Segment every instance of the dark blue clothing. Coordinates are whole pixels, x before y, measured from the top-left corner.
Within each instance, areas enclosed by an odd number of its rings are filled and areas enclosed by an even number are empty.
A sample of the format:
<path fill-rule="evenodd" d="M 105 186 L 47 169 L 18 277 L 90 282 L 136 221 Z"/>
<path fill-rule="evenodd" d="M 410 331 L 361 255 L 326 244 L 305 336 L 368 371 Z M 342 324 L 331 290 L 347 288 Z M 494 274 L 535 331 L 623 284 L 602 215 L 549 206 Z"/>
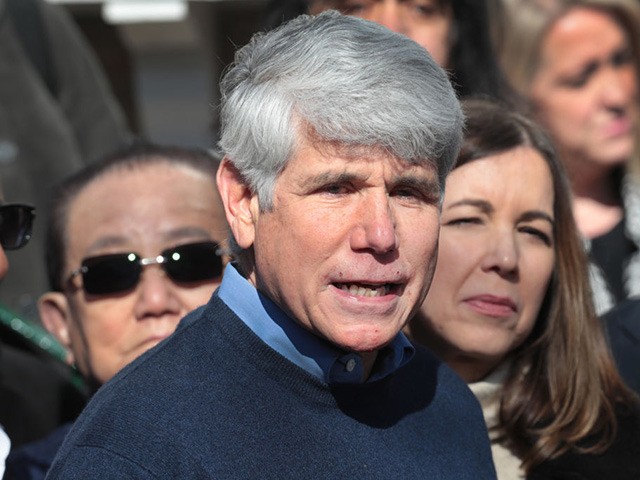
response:
<path fill-rule="evenodd" d="M 619 409 L 617 413 L 618 427 L 614 442 L 606 451 L 600 454 L 589 454 L 572 451 L 567 452 L 554 459 L 547 460 L 533 468 L 526 480 L 640 480 L 640 412 L 637 407 L 628 411 Z"/>
<path fill-rule="evenodd" d="M 605 314 L 602 319 L 606 335 L 615 361 L 621 375 L 628 387 L 640 394 L 640 299 L 636 298 L 624 301 Z"/>
<path fill-rule="evenodd" d="M 124 368 L 118 375 L 99 390 L 67 436 L 47 479 L 206 479 L 288 479 L 463 479 L 478 480 L 495 478 L 487 432 L 479 405 L 463 381 L 425 350 L 418 347 L 413 358 L 394 373 L 372 383 L 328 385 L 269 348 L 214 294 L 208 305 L 191 313 L 182 321 L 174 335 Z"/>
<path fill-rule="evenodd" d="M 57 452 L 62 444 L 65 437 L 71 428 L 72 424 L 71 422 L 61 426 L 46 437 L 38 441 L 23 446 L 11 452 L 6 461 L 6 471 L 3 480 L 41 480 L 45 478 L 47 472 L 50 467 Z"/>

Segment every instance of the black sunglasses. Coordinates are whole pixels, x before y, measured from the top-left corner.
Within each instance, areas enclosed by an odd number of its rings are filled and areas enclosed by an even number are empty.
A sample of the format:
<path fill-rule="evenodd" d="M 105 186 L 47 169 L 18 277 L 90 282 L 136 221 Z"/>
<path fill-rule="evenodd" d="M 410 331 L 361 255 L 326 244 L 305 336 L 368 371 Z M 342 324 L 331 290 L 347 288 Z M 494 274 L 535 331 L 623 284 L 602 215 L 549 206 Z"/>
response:
<path fill-rule="evenodd" d="M 0 206 L 0 244 L 4 250 L 15 250 L 25 246 L 31 237 L 33 222 L 35 215 L 35 207 L 23 204 L 6 204 Z"/>
<path fill-rule="evenodd" d="M 147 265 L 159 264 L 171 280 L 177 283 L 186 283 L 213 280 L 221 276 L 223 269 L 222 255 L 224 251 L 214 242 L 202 242 L 179 245 L 162 251 L 160 255 L 154 257 L 142 258 L 136 253 L 122 253 L 110 254 L 86 258 L 81 262 L 81 267 L 71 273 L 67 281 L 68 285 L 76 275 L 82 275 L 82 287 L 87 294 L 98 295 L 120 293 L 130 290 L 138 284 L 143 267 Z"/>

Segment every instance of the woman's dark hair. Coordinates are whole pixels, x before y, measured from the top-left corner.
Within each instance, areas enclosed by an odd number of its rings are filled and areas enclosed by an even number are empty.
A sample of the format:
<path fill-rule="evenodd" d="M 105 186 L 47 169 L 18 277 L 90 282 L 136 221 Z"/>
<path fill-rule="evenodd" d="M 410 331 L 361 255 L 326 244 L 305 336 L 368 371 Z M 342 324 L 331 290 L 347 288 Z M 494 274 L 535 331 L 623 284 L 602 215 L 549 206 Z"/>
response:
<path fill-rule="evenodd" d="M 439 0 L 443 7 L 451 6 L 453 17 L 453 32 L 448 66 L 450 70 L 450 78 L 459 97 L 485 97 L 503 101 L 510 104 L 517 104 L 518 100 L 502 72 L 493 49 L 490 30 L 487 4 L 485 0 Z M 270 0 L 267 4 L 263 28 L 269 30 L 299 15 L 307 12 L 311 0 Z M 336 0 L 326 3 L 341 11 L 341 0 Z"/>

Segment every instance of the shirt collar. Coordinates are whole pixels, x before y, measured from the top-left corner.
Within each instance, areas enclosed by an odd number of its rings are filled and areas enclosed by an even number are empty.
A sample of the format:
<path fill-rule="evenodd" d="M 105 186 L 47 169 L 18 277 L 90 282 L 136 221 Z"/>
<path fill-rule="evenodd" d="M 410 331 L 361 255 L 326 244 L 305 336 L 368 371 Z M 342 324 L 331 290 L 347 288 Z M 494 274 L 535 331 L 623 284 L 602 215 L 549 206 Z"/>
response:
<path fill-rule="evenodd" d="M 323 339 L 313 334 L 292 319 L 277 305 L 245 279 L 232 264 L 228 264 L 225 270 L 222 283 L 218 291 L 219 298 L 265 343 L 289 360 L 317 378 L 327 383 L 362 383 L 363 367 L 360 356 L 353 352 L 342 351 Z M 413 356 L 415 348 L 401 331 L 390 343 L 379 351 L 372 373 L 367 381 L 371 382 L 386 377 L 408 362 Z"/>

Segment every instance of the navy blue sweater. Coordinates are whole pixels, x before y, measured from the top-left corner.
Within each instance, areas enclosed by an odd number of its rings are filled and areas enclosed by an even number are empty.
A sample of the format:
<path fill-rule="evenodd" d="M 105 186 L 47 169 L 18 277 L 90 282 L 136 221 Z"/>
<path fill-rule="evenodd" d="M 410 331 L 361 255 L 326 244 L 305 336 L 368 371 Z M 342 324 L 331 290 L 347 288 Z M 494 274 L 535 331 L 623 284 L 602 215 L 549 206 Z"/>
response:
<path fill-rule="evenodd" d="M 370 384 L 328 386 L 266 346 L 215 294 L 209 304 L 186 317 L 172 337 L 131 364 L 97 393 L 66 438 L 47 479 L 137 478 L 188 479 L 192 478 L 247 479 L 325 478 L 340 479 L 495 479 L 485 424 L 478 404 L 466 385 L 445 366 L 421 348 L 409 363 L 387 378 Z"/>

